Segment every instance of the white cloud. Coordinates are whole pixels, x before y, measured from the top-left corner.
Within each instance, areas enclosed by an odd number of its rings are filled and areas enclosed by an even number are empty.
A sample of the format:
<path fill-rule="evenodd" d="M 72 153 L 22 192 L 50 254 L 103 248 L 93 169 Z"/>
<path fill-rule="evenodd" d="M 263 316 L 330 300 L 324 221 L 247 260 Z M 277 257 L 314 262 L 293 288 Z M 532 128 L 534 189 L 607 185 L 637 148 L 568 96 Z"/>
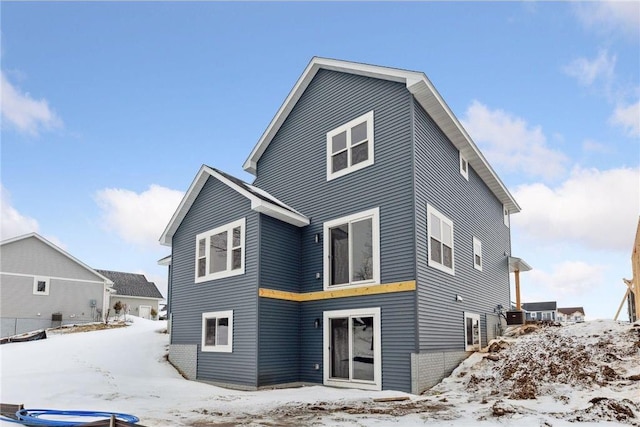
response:
<path fill-rule="evenodd" d="M 620 32 L 629 36 L 636 37 L 640 29 L 640 3 L 636 1 L 622 1 L 616 0 L 602 1 L 594 2 L 574 2 L 573 4 L 578 17 L 586 27 L 600 33 L 609 33 Z"/>
<path fill-rule="evenodd" d="M 0 240 L 4 240 L 21 235 L 39 231 L 39 223 L 34 219 L 23 215 L 19 212 L 11 205 L 10 194 L 2 184 L 0 184 Z"/>
<path fill-rule="evenodd" d="M 617 59 L 615 55 L 610 56 L 606 50 L 601 50 L 596 58 L 592 60 L 581 58 L 576 59 L 568 65 L 564 67 L 564 72 L 568 75 L 577 79 L 579 83 L 585 86 L 591 86 L 598 82 L 601 82 L 607 94 L 609 92 L 615 75 L 615 68 Z"/>
<path fill-rule="evenodd" d="M 158 240 L 183 197 L 184 193 L 157 185 L 151 185 L 148 190 L 138 193 L 124 189 L 104 189 L 96 192 L 96 201 L 103 211 L 104 219 L 107 228 L 117 233 L 123 240 L 137 245 L 151 247 L 158 245 Z"/>
<path fill-rule="evenodd" d="M 0 92 L 2 93 L 0 106 L 3 123 L 7 123 L 14 127 L 20 132 L 33 136 L 37 136 L 42 130 L 50 130 L 62 126 L 62 121 L 50 108 L 46 99 L 35 100 L 27 93 L 22 93 L 8 81 L 3 71 L 0 77 Z"/>
<path fill-rule="evenodd" d="M 547 139 L 542 130 L 539 126 L 532 127 L 523 119 L 502 110 L 492 110 L 478 101 L 473 101 L 467 110 L 462 121 L 463 125 L 473 139 L 480 147 L 491 164 L 498 169 L 507 172 L 514 172 L 523 173 L 532 177 L 541 177 L 546 180 L 556 178 L 565 173 L 566 156 L 559 151 L 551 148 L 547 145 Z"/>
<path fill-rule="evenodd" d="M 561 300 L 566 296 L 587 294 L 604 283 L 604 273 L 607 267 L 600 265 L 596 265 L 580 261 L 566 261 L 552 266 L 552 271 L 548 272 L 538 269 L 534 269 L 528 273 L 527 282 L 536 286 L 545 288 L 544 293 L 547 300 Z"/>
<path fill-rule="evenodd" d="M 615 125 L 622 127 L 626 131 L 629 136 L 636 137 L 640 137 L 640 100 L 634 104 L 623 106 L 619 106 L 615 109 L 613 114 L 610 119 L 610 122 Z"/>
<path fill-rule="evenodd" d="M 592 249 L 601 250 L 619 250 L 626 253 L 630 250 L 640 211 L 640 169 L 622 168 L 601 171 L 594 169 L 575 168 L 568 179 L 554 188 L 538 183 L 520 186 L 513 192 L 522 207 L 522 212 L 513 216 L 512 222 L 518 230 L 534 240 L 551 245 L 560 241 L 577 243 Z"/>

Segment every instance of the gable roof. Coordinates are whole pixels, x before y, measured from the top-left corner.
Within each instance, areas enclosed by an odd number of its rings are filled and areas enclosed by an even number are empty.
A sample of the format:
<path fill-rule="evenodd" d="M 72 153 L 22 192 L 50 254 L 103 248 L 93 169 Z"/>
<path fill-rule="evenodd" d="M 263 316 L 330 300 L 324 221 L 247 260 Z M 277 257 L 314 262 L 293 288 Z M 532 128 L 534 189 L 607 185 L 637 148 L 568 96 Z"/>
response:
<path fill-rule="evenodd" d="M 34 238 L 38 240 L 69 259 L 70 260 L 91 273 L 101 280 L 104 281 L 107 286 L 113 285 L 113 282 L 108 278 L 98 272 L 59 247 L 43 237 L 38 234 L 34 232 L 31 233 L 4 240 L 5 241 L 0 242 L 0 246 L 6 245 L 31 238 Z"/>
<path fill-rule="evenodd" d="M 424 73 L 399 69 L 325 58 L 314 57 L 310 62 L 302 74 L 243 165 L 244 169 L 249 173 L 256 174 L 258 161 L 296 104 L 319 70 L 324 69 L 397 82 L 404 83 L 408 89 L 454 145 L 462 154 L 498 199 L 503 203 L 510 213 L 516 213 L 520 211 L 520 207 L 497 175 L 466 131 Z"/>
<path fill-rule="evenodd" d="M 170 246 L 172 237 L 207 181 L 209 177 L 213 177 L 245 197 L 251 201 L 251 209 L 262 213 L 290 224 L 300 227 L 308 225 L 310 221 L 307 217 L 277 199 L 266 192 L 241 180 L 212 167 L 203 164 L 182 200 L 180 204 L 160 238 L 160 243 L 164 245 Z"/>
<path fill-rule="evenodd" d="M 138 274 L 105 270 L 96 270 L 101 274 L 113 281 L 113 287 L 117 295 L 124 296 L 142 297 L 156 299 L 164 299 L 164 298 L 153 282 L 149 282 L 143 274 Z"/>
<path fill-rule="evenodd" d="M 562 308 L 558 308 L 557 311 L 566 315 L 570 315 L 579 312 L 584 316 L 585 315 L 583 307 L 564 307 Z"/>
<path fill-rule="evenodd" d="M 522 306 L 523 309 L 530 312 L 535 311 L 552 311 L 556 310 L 557 306 L 557 301 L 550 301 L 548 302 L 541 302 L 523 303 Z"/>

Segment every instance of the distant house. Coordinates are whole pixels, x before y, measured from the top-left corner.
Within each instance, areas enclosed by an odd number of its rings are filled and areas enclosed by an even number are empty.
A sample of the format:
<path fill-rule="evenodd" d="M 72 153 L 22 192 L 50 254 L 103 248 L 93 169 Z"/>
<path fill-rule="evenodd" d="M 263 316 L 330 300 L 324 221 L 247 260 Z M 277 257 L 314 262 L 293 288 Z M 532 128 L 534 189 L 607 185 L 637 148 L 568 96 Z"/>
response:
<path fill-rule="evenodd" d="M 570 323 L 583 322 L 585 319 L 585 313 L 583 307 L 566 307 L 564 308 L 557 308 L 557 313 L 558 317 L 557 320 L 564 323 Z"/>
<path fill-rule="evenodd" d="M 113 292 L 111 296 L 110 308 L 113 315 L 113 306 L 118 301 L 126 305 L 130 314 L 147 319 L 151 319 L 151 309 L 155 310 L 155 314 L 159 312 L 159 302 L 164 298 L 153 282 L 149 282 L 143 274 L 138 274 L 105 270 L 95 270 L 109 279 L 113 282 Z"/>
<path fill-rule="evenodd" d="M 189 378 L 230 387 L 253 389 L 277 385 L 312 384 L 377 390 L 388 389 L 419 393 L 436 384 L 470 354 L 495 336 L 501 324 L 498 308 L 509 306 L 510 216 L 521 209 L 424 73 L 322 58 L 313 58 L 247 159 L 243 168 L 257 178 L 250 184 L 206 164 L 201 167 L 161 237 L 161 243 L 171 247 L 172 254 L 159 262 L 169 266 L 170 359 Z"/>
<path fill-rule="evenodd" d="M 1 324 L 0 335 L 3 337 L 64 324 L 73 324 L 100 321 L 109 304 L 109 290 L 113 284 L 111 280 L 36 233 L 32 233 L 0 242 L 0 308 Z"/>
<path fill-rule="evenodd" d="M 549 321 L 557 321 L 557 303 L 554 301 L 550 301 L 548 302 L 539 302 L 523 303 L 522 308 L 525 312 L 526 320 Z"/>

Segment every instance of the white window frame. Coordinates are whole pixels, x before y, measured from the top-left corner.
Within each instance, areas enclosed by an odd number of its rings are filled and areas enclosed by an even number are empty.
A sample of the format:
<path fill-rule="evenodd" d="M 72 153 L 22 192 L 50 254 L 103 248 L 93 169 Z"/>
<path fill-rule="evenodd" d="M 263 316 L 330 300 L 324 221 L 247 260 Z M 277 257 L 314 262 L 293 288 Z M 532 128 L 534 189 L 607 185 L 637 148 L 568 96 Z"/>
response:
<path fill-rule="evenodd" d="M 326 134 L 327 147 L 326 162 L 327 181 L 337 178 L 364 168 L 374 164 L 374 113 L 373 110 L 365 114 L 352 120 L 345 124 L 331 131 Z M 367 160 L 358 163 L 354 165 L 351 164 L 351 134 L 350 129 L 366 121 L 368 148 L 368 156 Z M 347 157 L 347 167 L 335 172 L 332 171 L 332 159 L 333 155 L 332 148 L 332 137 L 346 131 L 347 137 L 346 147 Z"/>
<path fill-rule="evenodd" d="M 36 295 L 49 295 L 50 289 L 50 278 L 46 277 L 39 276 L 35 276 L 34 278 L 33 289 L 33 294 Z M 42 292 L 38 291 L 38 283 L 40 282 L 45 282 L 45 291 Z"/>
<path fill-rule="evenodd" d="M 202 314 L 201 348 L 201 351 L 206 352 L 222 352 L 231 353 L 233 348 L 233 310 L 229 310 L 225 311 L 209 312 Z M 206 321 L 213 318 L 218 319 L 228 318 L 228 344 L 224 345 L 208 345 L 205 343 L 206 337 Z M 216 320 L 216 325 L 218 324 Z"/>
<path fill-rule="evenodd" d="M 476 270 L 482 271 L 483 266 L 482 243 L 478 238 L 474 237 L 473 238 L 473 265 Z M 478 256 L 480 261 L 479 264 L 475 261 Z"/>
<path fill-rule="evenodd" d="M 462 152 L 459 152 L 459 161 L 460 173 L 468 182 L 469 178 L 469 165 L 467 160 L 462 154 Z"/>
<path fill-rule="evenodd" d="M 479 351 L 482 346 L 482 332 L 481 328 L 480 315 L 476 313 L 464 312 L 464 339 L 465 351 Z M 467 320 L 469 318 L 477 321 L 478 325 L 478 344 L 474 345 L 468 345 L 467 342 L 468 337 L 467 334 Z"/>
<path fill-rule="evenodd" d="M 323 381 L 324 385 L 339 387 L 355 388 L 381 391 L 382 385 L 381 318 L 381 311 L 380 307 L 345 310 L 325 311 L 323 315 Z M 330 347 L 330 327 L 329 322 L 331 318 L 352 317 L 365 317 L 368 316 L 373 316 L 374 337 L 373 341 L 374 367 L 374 381 L 351 379 L 330 378 L 330 362 L 331 358 Z M 352 347 L 350 343 L 350 359 L 352 359 Z M 351 377 L 354 372 L 350 372 Z"/>
<path fill-rule="evenodd" d="M 380 244 L 379 207 L 361 212 L 329 221 L 323 224 L 323 246 L 324 272 L 323 276 L 324 286 L 324 290 L 328 290 L 363 286 L 367 286 L 380 283 Z M 331 242 L 330 229 L 339 225 L 348 223 L 350 228 L 352 223 L 369 218 L 372 218 L 372 254 L 373 266 L 372 279 L 360 281 L 353 281 L 351 253 L 349 256 L 349 283 L 334 285 L 330 285 L 331 275 Z M 349 248 L 351 251 L 352 245 L 352 234 L 349 232 Z"/>
<path fill-rule="evenodd" d="M 506 206 L 503 205 L 502 209 L 503 211 L 503 221 L 505 226 L 510 227 L 510 221 L 509 212 Z"/>
<path fill-rule="evenodd" d="M 434 268 L 452 275 L 455 275 L 455 251 L 454 236 L 455 234 L 453 221 L 441 213 L 431 205 L 427 203 L 427 245 L 428 265 Z M 441 222 L 443 222 L 449 226 L 451 230 L 451 253 L 452 263 L 451 268 L 445 265 L 436 261 L 431 259 L 431 233 L 433 229 L 431 217 L 432 215 L 436 216 Z M 439 240 L 442 245 L 442 239 Z"/>
<path fill-rule="evenodd" d="M 245 244 L 246 224 L 246 218 L 241 219 L 224 225 L 197 235 L 195 243 L 195 268 L 194 275 L 196 284 L 197 283 L 245 274 L 245 256 L 246 248 Z M 222 271 L 213 273 L 210 272 L 211 255 L 210 252 L 210 240 L 212 236 L 219 234 L 226 231 L 227 233 L 227 260 L 226 269 Z M 241 267 L 238 269 L 232 269 L 233 255 L 233 249 L 239 248 L 233 245 L 233 229 L 240 226 L 240 233 Z M 205 276 L 198 276 L 199 266 L 199 259 L 204 257 L 199 256 L 199 242 L 204 239 L 205 241 Z"/>

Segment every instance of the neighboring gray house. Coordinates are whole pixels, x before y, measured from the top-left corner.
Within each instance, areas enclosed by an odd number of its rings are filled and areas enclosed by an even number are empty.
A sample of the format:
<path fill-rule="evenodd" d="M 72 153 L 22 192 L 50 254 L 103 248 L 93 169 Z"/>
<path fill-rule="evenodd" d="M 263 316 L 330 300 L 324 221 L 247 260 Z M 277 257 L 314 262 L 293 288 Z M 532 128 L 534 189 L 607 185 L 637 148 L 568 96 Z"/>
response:
<path fill-rule="evenodd" d="M 557 315 L 557 303 L 554 301 L 547 302 L 541 302 L 523 303 L 522 308 L 525 312 L 526 320 L 549 321 L 556 321 L 558 316 Z"/>
<path fill-rule="evenodd" d="M 191 379 L 245 389 L 308 383 L 377 390 L 390 389 L 419 393 L 436 384 L 473 351 L 494 337 L 501 324 L 498 307 L 509 307 L 510 214 L 519 212 L 519 206 L 438 93 L 423 73 L 315 57 L 308 65 L 244 164 L 244 169 L 257 177 L 251 185 L 203 164 L 159 241 L 173 249 L 161 262 L 169 266 L 171 328 L 170 359 Z"/>
<path fill-rule="evenodd" d="M 159 311 L 159 301 L 164 299 L 162 295 L 153 282 L 149 282 L 143 274 L 138 274 L 105 270 L 95 270 L 113 282 L 113 292 L 111 296 L 110 306 L 112 315 L 114 313 L 113 306 L 118 301 L 127 305 L 129 314 L 148 319 L 152 319 L 151 310 L 155 310 L 156 316 Z"/>
<path fill-rule="evenodd" d="M 0 242 L 0 306 L 1 326 L 0 335 L 4 337 L 63 324 L 73 324 L 100 321 L 109 303 L 109 292 L 112 282 L 107 278 L 36 233 L 32 233 Z"/>

